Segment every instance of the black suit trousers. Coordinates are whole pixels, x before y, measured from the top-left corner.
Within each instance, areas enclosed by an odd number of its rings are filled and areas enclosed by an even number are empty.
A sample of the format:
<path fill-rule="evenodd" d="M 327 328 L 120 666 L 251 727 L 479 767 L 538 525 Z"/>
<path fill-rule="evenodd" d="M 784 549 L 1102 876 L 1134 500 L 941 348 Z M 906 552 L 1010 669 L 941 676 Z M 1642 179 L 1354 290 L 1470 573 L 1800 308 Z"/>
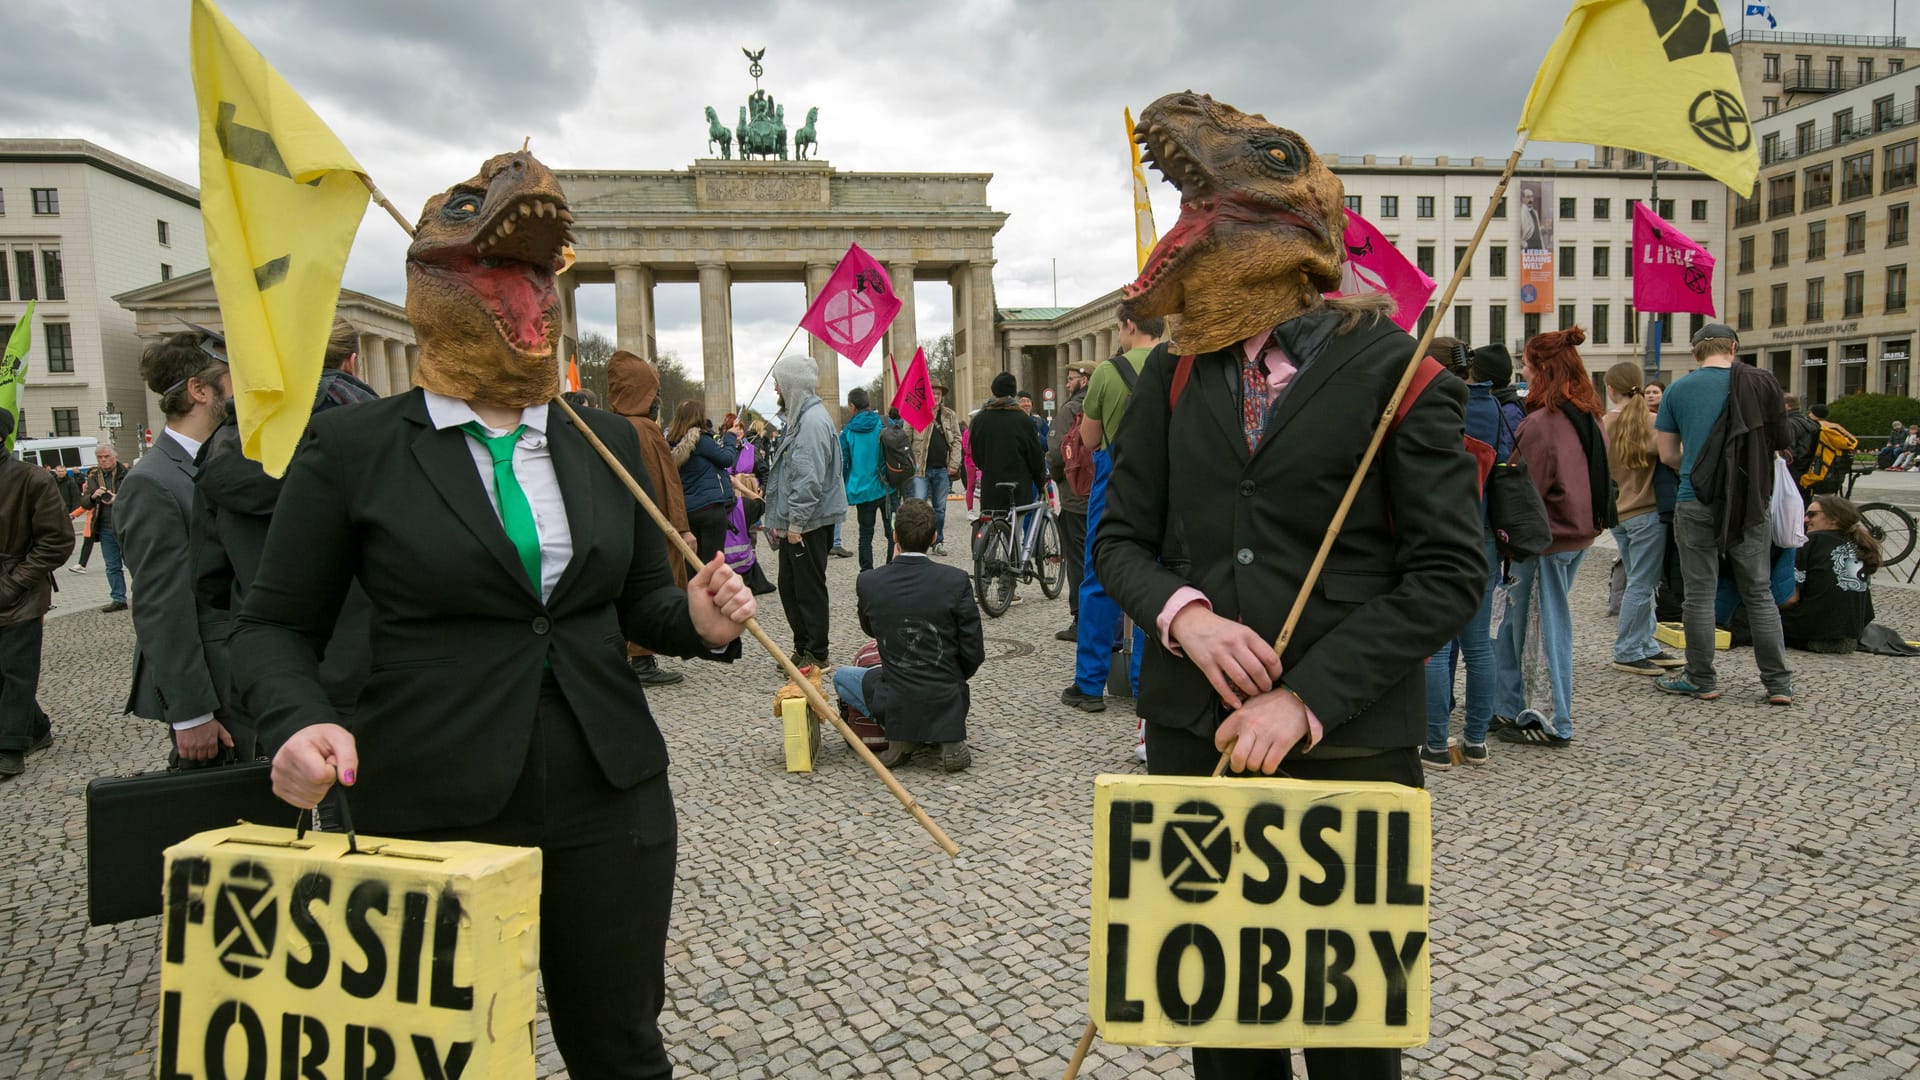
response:
<path fill-rule="evenodd" d="M 1289 759 L 1281 765 L 1288 775 L 1301 780 L 1366 780 L 1395 782 L 1418 788 L 1425 785 L 1416 747 L 1356 758 Z M 1221 755 L 1210 738 L 1189 731 L 1150 723 L 1146 725 L 1149 768 L 1153 775 L 1210 776 Z M 1398 1080 L 1402 1075 L 1401 1051 L 1396 1048 L 1320 1048 L 1302 1050 L 1310 1080 Z M 1194 1080 L 1265 1080 L 1292 1076 L 1290 1050 L 1240 1049 L 1194 1047 Z"/>
<path fill-rule="evenodd" d="M 26 752 L 35 738 L 49 731 L 48 719 L 37 704 L 36 695 L 41 670 L 44 617 L 35 618 L 0 627 L 0 750 Z"/>
<path fill-rule="evenodd" d="M 831 657 L 829 642 L 829 598 L 826 580 L 827 566 L 832 546 L 832 526 L 828 525 L 803 533 L 801 544 L 788 543 L 783 534 L 778 545 L 778 591 L 784 613 L 793 633 L 795 655 L 804 653 L 824 662 Z"/>
<path fill-rule="evenodd" d="M 540 694 L 536 724 L 519 781 L 498 817 L 479 825 L 409 834 L 409 838 L 436 841 L 466 840 L 540 848 L 544 857 L 541 902 L 541 967 L 552 1032 L 571 1076 L 579 1080 L 663 1078 L 673 1074 L 657 1023 L 665 998 L 665 952 L 674 888 L 678 833 L 671 792 L 664 772 L 622 792 L 609 785 L 585 740 L 576 717 L 549 676 Z"/>

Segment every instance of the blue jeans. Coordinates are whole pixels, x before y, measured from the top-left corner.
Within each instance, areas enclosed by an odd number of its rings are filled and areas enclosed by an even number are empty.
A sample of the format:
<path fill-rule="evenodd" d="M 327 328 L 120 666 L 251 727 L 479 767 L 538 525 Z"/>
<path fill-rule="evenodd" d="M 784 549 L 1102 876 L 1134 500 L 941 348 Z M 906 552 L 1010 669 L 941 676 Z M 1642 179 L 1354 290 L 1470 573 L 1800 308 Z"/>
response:
<path fill-rule="evenodd" d="M 1549 727 L 1553 734 L 1569 738 L 1573 735 L 1571 713 L 1572 640 L 1569 592 L 1586 550 L 1541 555 L 1514 566 L 1515 581 L 1509 589 L 1510 609 L 1504 619 L 1496 646 L 1497 689 L 1496 712 L 1512 718 L 1527 707 L 1523 689 L 1522 660 L 1533 589 L 1540 588 L 1541 638 L 1550 678 L 1553 713 Z"/>
<path fill-rule="evenodd" d="M 1443 752 L 1448 746 L 1453 696 L 1453 659 L 1456 646 L 1466 668 L 1465 741 L 1477 745 L 1487 741 L 1494 708 L 1496 667 L 1494 643 L 1489 634 L 1493 601 L 1499 576 L 1498 556 L 1491 534 L 1484 534 L 1483 547 L 1490 568 L 1484 597 L 1460 636 L 1437 651 L 1426 663 L 1427 743 L 1430 749 Z"/>
<path fill-rule="evenodd" d="M 888 545 L 891 553 L 890 522 L 890 516 L 885 514 L 886 497 L 855 505 L 859 531 L 858 554 L 859 569 L 863 571 L 873 569 L 873 543 L 877 519 L 883 519 L 880 524 L 883 530 L 889 534 Z"/>
<path fill-rule="evenodd" d="M 1656 625 L 1654 598 L 1656 586 L 1662 574 L 1666 527 L 1657 513 L 1648 512 L 1626 520 L 1612 531 L 1625 569 L 1626 585 L 1622 596 L 1614 650 L 1614 661 L 1628 664 L 1657 655 L 1663 650 L 1654 636 Z"/>
<path fill-rule="evenodd" d="M 1104 510 L 1107 484 L 1112 471 L 1112 458 L 1106 450 L 1094 452 L 1095 474 L 1088 501 L 1085 567 L 1081 586 L 1075 676 L 1075 686 L 1083 694 L 1096 697 L 1104 695 L 1113 653 L 1118 645 L 1122 611 L 1099 581 L 1093 560 L 1094 542 Z"/>
<path fill-rule="evenodd" d="M 868 668 L 857 667 L 851 664 L 838 665 L 833 671 L 832 682 L 838 700 L 865 715 L 871 718 L 864 699 L 863 680 Z"/>
<path fill-rule="evenodd" d="M 110 589 L 110 600 L 115 603 L 126 603 L 127 595 L 121 551 L 115 531 L 111 526 L 98 530 L 97 542 L 103 552 Z"/>
<path fill-rule="evenodd" d="M 911 497 L 928 501 L 931 505 L 936 523 L 935 543 L 944 543 L 944 527 L 947 505 L 951 489 L 951 473 L 946 469 L 927 469 L 923 475 L 915 477 L 912 483 Z"/>

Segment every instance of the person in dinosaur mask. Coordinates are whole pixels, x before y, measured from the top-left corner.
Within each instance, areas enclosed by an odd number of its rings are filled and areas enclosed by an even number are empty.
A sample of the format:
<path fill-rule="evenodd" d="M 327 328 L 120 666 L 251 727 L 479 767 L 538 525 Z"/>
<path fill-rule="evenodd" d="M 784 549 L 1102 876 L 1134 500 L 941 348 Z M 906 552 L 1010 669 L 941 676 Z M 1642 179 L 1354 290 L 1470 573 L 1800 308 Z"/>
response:
<path fill-rule="evenodd" d="M 558 392 L 559 270 L 572 218 L 554 175 L 525 151 L 490 158 L 477 175 L 428 200 L 408 254 L 408 313 L 421 347 L 415 388 L 404 394 L 315 416 L 286 478 L 262 559 L 231 642 L 239 690 L 280 749 L 273 760 L 274 791 L 293 806 L 314 807 L 339 784 L 357 824 L 373 834 L 429 840 L 473 840 L 541 848 L 541 966 L 554 1039 L 573 1077 L 668 1077 L 673 1072 L 659 1033 L 677 835 L 664 743 L 621 645 L 626 640 L 675 656 L 733 660 L 754 597 L 718 555 L 676 590 L 663 537 L 572 420 L 548 402 Z M 347 586 L 356 579 L 373 600 L 372 671 L 352 718 L 339 722 L 314 672 Z M 623 416 L 586 409 L 579 417 L 643 486 L 657 492 L 634 426 Z"/>
<path fill-rule="evenodd" d="M 1424 661 L 1474 615 L 1487 579 L 1474 461 L 1462 446 L 1466 385 L 1444 373 L 1426 387 L 1380 450 L 1283 656 L 1272 646 L 1416 342 L 1389 320 L 1381 297 L 1323 300 L 1341 282 L 1343 187 L 1299 135 L 1190 91 L 1162 97 L 1141 114 L 1135 137 L 1182 194 L 1182 213 L 1123 296 L 1140 317 L 1181 316 L 1172 338 L 1145 358 L 1115 450 L 1105 509 L 1092 549 L 1099 579 L 1152 641 L 1143 664 L 1137 710 L 1146 722 L 1147 759 L 1154 774 L 1208 775 L 1229 746 L 1232 770 L 1314 779 L 1424 782 L 1417 749 L 1425 737 Z M 1292 1076 L 1289 1050 L 1195 1048 L 1195 1077 L 1205 1079 Z M 1366 1080 L 1402 1075 L 1398 1049 L 1307 1049 L 1308 1075 Z"/>

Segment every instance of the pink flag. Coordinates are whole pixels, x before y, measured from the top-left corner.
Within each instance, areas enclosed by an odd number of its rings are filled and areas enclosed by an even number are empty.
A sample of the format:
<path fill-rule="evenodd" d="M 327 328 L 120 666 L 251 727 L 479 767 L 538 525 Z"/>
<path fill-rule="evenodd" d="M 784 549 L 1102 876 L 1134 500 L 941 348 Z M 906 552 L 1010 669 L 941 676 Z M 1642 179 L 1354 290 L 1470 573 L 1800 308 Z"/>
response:
<path fill-rule="evenodd" d="M 1636 310 L 1643 312 L 1716 314 L 1711 287 L 1715 258 L 1702 247 L 1652 211 L 1643 203 L 1635 203 L 1632 226 L 1633 298 Z"/>
<path fill-rule="evenodd" d="M 906 375 L 901 378 L 895 365 L 894 373 L 898 386 L 894 404 L 898 408 L 901 418 L 917 432 L 924 431 L 933 423 L 935 416 L 932 387 L 923 349 L 917 348 Z"/>
<path fill-rule="evenodd" d="M 802 319 L 799 325 L 857 365 L 862 365 L 903 304 L 893 293 L 889 277 L 882 266 L 857 245 L 852 244 Z"/>
<path fill-rule="evenodd" d="M 1341 288 L 1334 296 L 1367 292 L 1384 293 L 1395 301 L 1394 321 L 1404 329 L 1412 331 L 1436 287 L 1436 282 L 1406 259 L 1378 229 L 1358 214 L 1348 209 L 1344 243 L 1348 249 Z"/>

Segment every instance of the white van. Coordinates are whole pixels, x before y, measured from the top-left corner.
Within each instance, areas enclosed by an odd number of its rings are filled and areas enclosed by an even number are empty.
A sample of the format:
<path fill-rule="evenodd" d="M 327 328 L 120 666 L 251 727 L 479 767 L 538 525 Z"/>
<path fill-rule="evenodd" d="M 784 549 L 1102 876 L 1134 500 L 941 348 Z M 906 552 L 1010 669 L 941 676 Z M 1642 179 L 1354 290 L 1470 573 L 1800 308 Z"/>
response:
<path fill-rule="evenodd" d="M 45 466 L 64 465 L 70 468 L 89 469 L 95 467 L 95 451 L 99 440 L 95 437 L 58 437 L 51 438 L 15 440 L 14 456 L 29 463 Z"/>

